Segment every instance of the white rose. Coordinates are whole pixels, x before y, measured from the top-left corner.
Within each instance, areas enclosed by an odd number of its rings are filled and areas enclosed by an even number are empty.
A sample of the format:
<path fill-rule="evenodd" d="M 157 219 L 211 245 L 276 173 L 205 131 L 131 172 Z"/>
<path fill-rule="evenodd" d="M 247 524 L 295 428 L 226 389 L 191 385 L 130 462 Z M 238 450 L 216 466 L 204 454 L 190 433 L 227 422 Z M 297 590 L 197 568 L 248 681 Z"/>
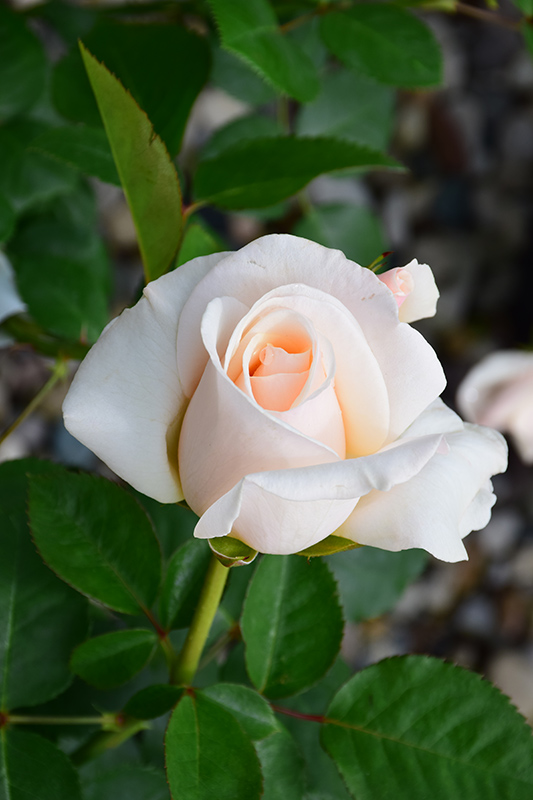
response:
<path fill-rule="evenodd" d="M 533 353 L 514 351 L 500 351 L 486 357 L 470 371 L 460 386 L 457 395 L 457 403 L 463 414 L 469 419 L 480 424 L 489 425 L 497 429 L 510 434 L 522 459 L 527 463 L 533 463 Z"/>
<path fill-rule="evenodd" d="M 489 478 L 506 467 L 506 449 L 502 436 L 489 429 L 467 426 L 437 399 L 446 382 L 435 352 L 418 332 L 399 320 L 397 304 L 391 291 L 372 272 L 346 259 L 343 254 L 298 237 L 272 234 L 237 251 L 198 258 L 146 286 L 143 298 L 109 325 L 82 364 L 64 403 L 65 426 L 134 488 L 164 503 L 184 499 L 201 518 L 194 533 L 200 539 L 232 534 L 264 553 L 294 553 L 333 534 L 393 551 L 418 546 L 449 562 L 466 558 L 462 536 L 487 524 L 494 499 Z"/>

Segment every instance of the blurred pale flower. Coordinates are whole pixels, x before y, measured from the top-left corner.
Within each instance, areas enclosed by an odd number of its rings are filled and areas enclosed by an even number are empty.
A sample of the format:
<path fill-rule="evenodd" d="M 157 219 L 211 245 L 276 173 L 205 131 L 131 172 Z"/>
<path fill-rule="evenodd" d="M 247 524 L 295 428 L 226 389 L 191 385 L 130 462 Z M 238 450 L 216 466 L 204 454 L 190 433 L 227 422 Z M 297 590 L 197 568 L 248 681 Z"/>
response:
<path fill-rule="evenodd" d="M 480 424 L 487 425 L 510 434 L 519 454 L 526 463 L 533 463 L 533 353 L 509 350 L 496 352 L 486 357 L 470 371 L 460 386 L 457 395 L 457 404 L 461 411 L 468 419 Z"/>

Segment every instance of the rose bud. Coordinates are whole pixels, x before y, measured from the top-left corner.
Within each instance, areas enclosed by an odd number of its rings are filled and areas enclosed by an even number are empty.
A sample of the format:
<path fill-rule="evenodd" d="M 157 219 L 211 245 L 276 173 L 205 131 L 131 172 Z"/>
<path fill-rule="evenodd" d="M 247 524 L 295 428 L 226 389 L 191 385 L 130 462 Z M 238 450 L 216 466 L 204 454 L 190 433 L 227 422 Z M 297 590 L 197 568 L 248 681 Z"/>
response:
<path fill-rule="evenodd" d="M 399 311 L 399 319 L 404 322 L 412 322 L 424 318 L 434 316 L 436 311 L 436 304 L 439 297 L 439 292 L 435 282 L 431 268 L 425 264 L 421 264 L 415 259 L 405 266 L 388 270 L 376 276 L 393 292 Z"/>

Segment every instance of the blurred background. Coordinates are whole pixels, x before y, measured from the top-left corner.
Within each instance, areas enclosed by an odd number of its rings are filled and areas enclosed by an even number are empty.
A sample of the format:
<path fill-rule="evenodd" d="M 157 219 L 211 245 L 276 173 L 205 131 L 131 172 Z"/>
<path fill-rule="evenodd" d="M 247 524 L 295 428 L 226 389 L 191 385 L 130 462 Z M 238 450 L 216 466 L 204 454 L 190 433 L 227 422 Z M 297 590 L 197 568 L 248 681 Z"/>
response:
<path fill-rule="evenodd" d="M 441 45 L 445 68 L 442 88 L 424 91 L 384 89 L 378 112 L 360 86 L 361 119 L 370 119 L 367 140 L 380 136 L 379 144 L 409 169 L 403 172 L 387 171 L 318 177 L 298 196 L 268 209 L 234 213 L 208 208 L 196 217 L 213 249 L 234 249 L 265 233 L 289 231 L 337 248 L 366 266 L 384 251 L 391 251 L 388 266 L 400 266 L 415 258 L 431 266 L 441 293 L 436 318 L 416 324 L 436 349 L 449 381 L 443 399 L 454 408 L 456 388 L 471 366 L 494 349 L 530 347 L 533 321 L 533 61 L 517 25 L 523 14 L 505 1 L 496 9 L 473 6 L 452 15 L 429 10 L 422 17 Z M 430 653 L 481 672 L 502 688 L 532 724 L 533 720 L 533 468 L 523 465 L 511 445 L 509 471 L 494 480 L 498 501 L 488 528 L 467 538 L 470 561 L 454 565 L 438 563 L 419 555 L 389 564 L 389 553 L 366 563 L 363 551 L 334 557 L 337 577 L 353 600 L 353 613 L 344 644 L 344 656 L 354 668 L 403 652 Z M 77 186 L 78 198 L 72 205 L 68 194 L 46 195 L 22 213 L 4 248 L 14 264 L 19 292 L 31 308 L 38 305 L 33 272 L 44 248 L 46 258 L 54 258 L 53 250 L 42 244 L 39 235 L 70 218 L 79 238 L 78 245 L 106 262 L 112 284 L 109 310 L 103 304 L 102 323 L 134 301 L 142 285 L 142 270 L 134 226 L 121 190 L 92 177 Z M 193 169 L 204 147 L 217 145 L 216 132 L 236 124 L 254 112 L 301 135 L 315 135 L 351 125 L 349 112 L 343 116 L 330 98 L 352 91 L 333 76 L 318 99 L 301 108 L 293 99 L 281 104 L 269 87 L 215 46 L 212 75 L 193 104 L 178 162 L 184 174 Z M 10 155 L 1 134 L 8 124 L 24 143 L 32 140 L 28 127 L 56 121 L 64 111 L 57 102 L 57 69 L 76 36 L 91 28 L 93 10 L 110 4 L 18 3 L 11 3 L 46 50 L 47 91 L 27 119 L 0 120 L 0 167 Z M 113 476 L 63 428 L 60 411 L 67 384 L 61 382 L 0 447 L 0 461 L 36 455 Z M 0 426 L 4 430 L 22 411 L 49 378 L 51 362 L 25 344 L 12 343 L 0 351 Z M 378 607 L 365 607 L 365 582 L 384 580 L 392 581 L 390 599 Z M 293 31 L 316 62 L 325 63 L 327 56 L 312 25 Z M 188 24 L 207 34 L 191 8 Z M 172 4 L 150 4 L 154 14 L 167 13 Z M 136 15 L 138 8 L 116 3 L 122 13 Z M 56 275 L 55 291 L 61 293 L 61 275 Z M 95 338 L 82 329 L 81 340 Z M 283 2 L 275 6 L 283 19 Z"/>

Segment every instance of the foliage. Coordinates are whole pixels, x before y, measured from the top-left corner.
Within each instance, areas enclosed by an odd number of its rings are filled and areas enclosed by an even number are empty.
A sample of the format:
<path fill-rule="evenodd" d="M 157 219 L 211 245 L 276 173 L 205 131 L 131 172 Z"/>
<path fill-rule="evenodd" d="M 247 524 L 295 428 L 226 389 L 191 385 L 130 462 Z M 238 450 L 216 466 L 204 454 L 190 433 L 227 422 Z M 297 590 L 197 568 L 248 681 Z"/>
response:
<path fill-rule="evenodd" d="M 521 717 L 494 687 L 463 669 L 424 657 L 389 658 L 352 676 L 339 655 L 345 621 L 360 621 L 386 613 L 426 564 L 420 552 L 385 553 L 367 548 L 348 549 L 338 536 L 299 556 L 260 556 L 234 541 L 204 543 L 191 537 L 196 518 L 187 508 L 162 506 L 104 478 L 77 473 L 46 461 L 26 459 L 0 464 L 0 800 L 127 797 L 140 800 L 173 798 L 249 800 L 359 798 L 527 798 L 533 790 L 532 741 Z M 130 208 L 147 282 L 195 257 L 229 249 L 221 211 L 239 211 L 340 250 L 366 266 L 378 259 L 388 244 L 372 208 L 345 201 L 315 204 L 306 186 L 320 175 L 363 176 L 375 169 L 401 169 L 390 150 L 397 90 L 437 87 L 442 83 L 442 55 L 423 14 L 414 15 L 403 1 L 384 3 L 242 0 L 81 7 L 50 0 L 25 13 L 0 7 L 0 242 L 15 271 L 17 287 L 29 313 L 6 322 L 2 329 L 44 354 L 62 359 L 83 352 L 109 322 L 113 283 L 109 256 L 99 227 L 93 179 L 122 188 Z M 180 679 L 179 651 L 204 599 L 202 589 L 215 552 L 232 570 L 192 686 Z M 183 137 L 194 103 L 207 83 L 246 104 L 240 117 L 220 126 L 196 149 Z M 61 43 L 62 58 L 52 64 L 45 31 Z M 531 26 L 524 18 L 520 30 L 533 50 Z M 530 0 L 515 3 L 528 16 L 533 9 Z"/>

